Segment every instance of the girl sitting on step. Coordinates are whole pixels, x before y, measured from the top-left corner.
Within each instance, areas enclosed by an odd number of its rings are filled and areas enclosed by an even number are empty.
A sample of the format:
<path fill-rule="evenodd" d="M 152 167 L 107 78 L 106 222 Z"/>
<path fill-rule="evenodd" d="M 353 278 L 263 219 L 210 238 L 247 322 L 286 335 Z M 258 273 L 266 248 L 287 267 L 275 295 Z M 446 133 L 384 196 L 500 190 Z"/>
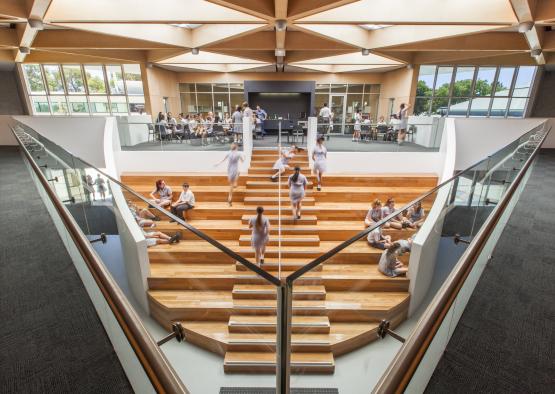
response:
<path fill-rule="evenodd" d="M 398 242 L 394 242 L 387 250 L 383 252 L 380 258 L 378 266 L 379 271 L 385 275 L 390 277 L 394 277 L 402 275 L 405 275 L 408 270 L 401 261 L 398 260 L 399 251 L 401 246 Z"/>

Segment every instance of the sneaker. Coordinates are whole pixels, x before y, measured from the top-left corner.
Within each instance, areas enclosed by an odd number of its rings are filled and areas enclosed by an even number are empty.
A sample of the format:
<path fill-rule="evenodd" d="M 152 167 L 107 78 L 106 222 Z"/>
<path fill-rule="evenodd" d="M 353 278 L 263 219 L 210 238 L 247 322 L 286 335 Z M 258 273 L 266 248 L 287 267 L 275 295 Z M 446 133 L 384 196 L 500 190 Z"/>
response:
<path fill-rule="evenodd" d="M 317 190 L 320 191 L 321 191 L 321 186 L 319 185 L 317 185 Z"/>
<path fill-rule="evenodd" d="M 150 209 L 154 208 L 154 206 L 150 204 L 148 206 L 149 210 Z"/>
<path fill-rule="evenodd" d="M 172 244 L 179 242 L 180 235 L 178 234 L 180 233 L 177 233 L 171 237 L 169 241 L 171 245 Z"/>
<path fill-rule="evenodd" d="M 151 220 L 156 221 L 161 221 L 161 218 L 160 217 L 155 215 L 153 219 Z"/>
<path fill-rule="evenodd" d="M 264 263 L 264 259 L 261 259 L 260 261 L 260 265 L 261 267 Z"/>

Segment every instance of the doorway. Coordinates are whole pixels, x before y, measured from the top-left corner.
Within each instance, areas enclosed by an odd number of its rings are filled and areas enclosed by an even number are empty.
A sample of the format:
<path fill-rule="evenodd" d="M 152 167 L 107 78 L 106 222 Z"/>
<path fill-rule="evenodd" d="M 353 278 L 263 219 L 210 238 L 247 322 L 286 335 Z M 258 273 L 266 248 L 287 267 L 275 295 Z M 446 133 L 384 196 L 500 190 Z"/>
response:
<path fill-rule="evenodd" d="M 343 134 L 345 129 L 346 99 L 346 94 L 330 94 L 330 109 L 333 114 L 333 126 L 329 133 L 338 134 Z"/>

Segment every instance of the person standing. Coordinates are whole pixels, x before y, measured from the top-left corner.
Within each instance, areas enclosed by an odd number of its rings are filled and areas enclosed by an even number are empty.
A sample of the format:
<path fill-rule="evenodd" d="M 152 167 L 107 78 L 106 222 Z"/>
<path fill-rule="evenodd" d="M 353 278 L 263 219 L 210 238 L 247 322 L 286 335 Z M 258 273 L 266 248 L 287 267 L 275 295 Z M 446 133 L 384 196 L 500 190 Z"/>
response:
<path fill-rule="evenodd" d="M 97 174 L 97 179 L 96 177 L 95 183 L 97 187 L 97 190 L 102 200 L 105 200 L 105 194 L 106 190 L 105 179 L 100 176 L 100 174 Z"/>
<path fill-rule="evenodd" d="M 183 190 L 180 195 L 177 201 L 171 204 L 171 212 L 176 216 L 185 221 L 186 221 L 186 217 L 184 215 L 186 211 L 194 208 L 195 204 L 195 200 L 194 193 L 189 189 L 189 185 L 186 181 L 182 185 Z M 170 222 L 175 222 L 175 220 L 171 219 Z"/>
<path fill-rule="evenodd" d="M 405 140 L 407 131 L 408 123 L 408 111 L 412 105 L 403 103 L 400 106 L 400 110 L 398 114 L 398 118 L 400 121 L 399 127 L 398 144 L 401 145 Z"/>
<path fill-rule="evenodd" d="M 241 141 L 242 141 L 243 127 L 242 125 L 243 121 L 242 117 L 241 108 L 239 105 L 237 105 L 234 112 L 232 116 L 233 131 L 234 137 L 234 142 L 237 143 Z"/>
<path fill-rule="evenodd" d="M 270 224 L 268 218 L 263 215 L 264 208 L 259 206 L 256 210 L 257 216 L 250 219 L 249 222 L 249 228 L 252 230 L 251 235 L 251 245 L 255 252 L 255 262 L 261 266 L 264 262 L 264 257 L 266 246 L 269 240 Z"/>
<path fill-rule="evenodd" d="M 317 178 L 317 190 L 321 192 L 322 178 L 323 174 L 326 172 L 327 162 L 327 150 L 324 144 L 324 138 L 325 137 L 321 136 L 317 138 L 317 143 L 312 153 L 312 157 L 314 162 L 314 166 L 313 170 Z"/>
<path fill-rule="evenodd" d="M 228 162 L 228 166 L 227 170 L 230 187 L 227 201 L 230 207 L 232 206 L 233 191 L 236 188 L 238 179 L 240 175 L 239 167 L 239 163 L 244 161 L 244 157 L 238 150 L 238 146 L 235 142 L 231 145 L 231 149 L 228 153 L 216 166 L 222 164 L 226 159 Z"/>
<path fill-rule="evenodd" d="M 329 134 L 329 126 L 331 123 L 331 111 L 329 107 L 328 109 L 327 103 L 324 103 L 322 108 L 321 108 L 319 112 L 319 116 L 321 119 L 321 123 L 323 124 L 324 130 L 326 134 Z"/>
<path fill-rule="evenodd" d="M 295 167 L 294 174 L 290 175 L 288 179 L 289 193 L 290 198 L 293 217 L 295 219 L 300 219 L 301 217 L 302 201 L 305 196 L 305 192 L 307 184 L 307 179 L 304 175 L 300 173 L 300 167 Z"/>
<path fill-rule="evenodd" d="M 260 129 L 262 137 L 264 137 L 266 133 L 264 127 L 265 121 L 267 118 L 267 112 L 258 105 L 257 104 L 255 113 L 258 120 L 259 118 L 260 122 Z"/>
<path fill-rule="evenodd" d="M 254 122 L 252 121 L 254 113 L 252 109 L 249 106 L 248 101 L 247 103 L 246 101 L 242 103 L 242 114 L 243 120 L 244 122 L 247 117 L 249 122 Z"/>
<path fill-rule="evenodd" d="M 354 121 L 355 121 L 354 126 L 353 138 L 352 141 L 355 142 L 359 142 L 361 137 L 362 114 L 361 110 L 357 108 Z"/>

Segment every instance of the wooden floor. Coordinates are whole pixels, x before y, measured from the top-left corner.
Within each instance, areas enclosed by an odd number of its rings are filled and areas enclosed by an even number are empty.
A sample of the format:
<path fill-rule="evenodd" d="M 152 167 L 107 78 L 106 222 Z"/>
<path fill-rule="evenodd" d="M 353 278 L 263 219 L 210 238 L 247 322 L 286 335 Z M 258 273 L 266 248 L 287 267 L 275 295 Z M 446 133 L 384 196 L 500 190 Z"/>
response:
<path fill-rule="evenodd" d="M 433 175 L 330 175 L 325 177 L 323 191 L 314 188 L 315 178 L 308 173 L 308 158 L 306 154 L 297 156 L 290 164 L 304 168 L 309 181 L 301 220 L 293 220 L 290 211 L 286 178 L 292 171 L 287 171 L 281 182 L 271 182 L 272 166 L 277 156 L 276 150 L 254 150 L 249 173 L 241 176 L 232 207 L 225 203 L 228 189 L 226 175 L 169 173 L 162 175 L 177 197 L 182 182 L 187 181 L 195 194 L 197 205 L 188 215 L 188 223 L 248 259 L 254 261 L 247 223 L 258 205 L 264 206 L 272 226 L 264 269 L 276 276 L 285 277 L 335 246 L 364 229 L 364 218 L 372 199 L 395 197 L 398 207 L 437 185 L 437 178 Z M 211 245 L 177 224 L 163 221 L 157 223 L 157 230 L 172 234 L 179 231 L 183 239 L 178 245 L 159 245 L 149 249 L 150 275 L 148 279 L 150 310 L 152 316 L 168 328 L 173 321 L 182 321 L 188 341 L 223 356 L 224 372 L 259 373 L 275 372 L 276 322 L 276 292 L 274 287 Z M 395 326 L 405 319 L 409 301 L 409 279 L 385 277 L 376 268 L 381 253 L 362 240 L 355 243 L 295 282 L 293 297 L 292 371 L 296 373 L 334 373 L 334 357 L 353 350 L 376 339 L 377 323 L 386 317 Z M 122 181 L 146 197 L 160 174 L 134 173 L 122 175 Z M 412 235 L 413 230 L 387 230 L 393 239 L 405 239 Z M 277 224 L 280 218 L 282 226 L 280 236 Z"/>

